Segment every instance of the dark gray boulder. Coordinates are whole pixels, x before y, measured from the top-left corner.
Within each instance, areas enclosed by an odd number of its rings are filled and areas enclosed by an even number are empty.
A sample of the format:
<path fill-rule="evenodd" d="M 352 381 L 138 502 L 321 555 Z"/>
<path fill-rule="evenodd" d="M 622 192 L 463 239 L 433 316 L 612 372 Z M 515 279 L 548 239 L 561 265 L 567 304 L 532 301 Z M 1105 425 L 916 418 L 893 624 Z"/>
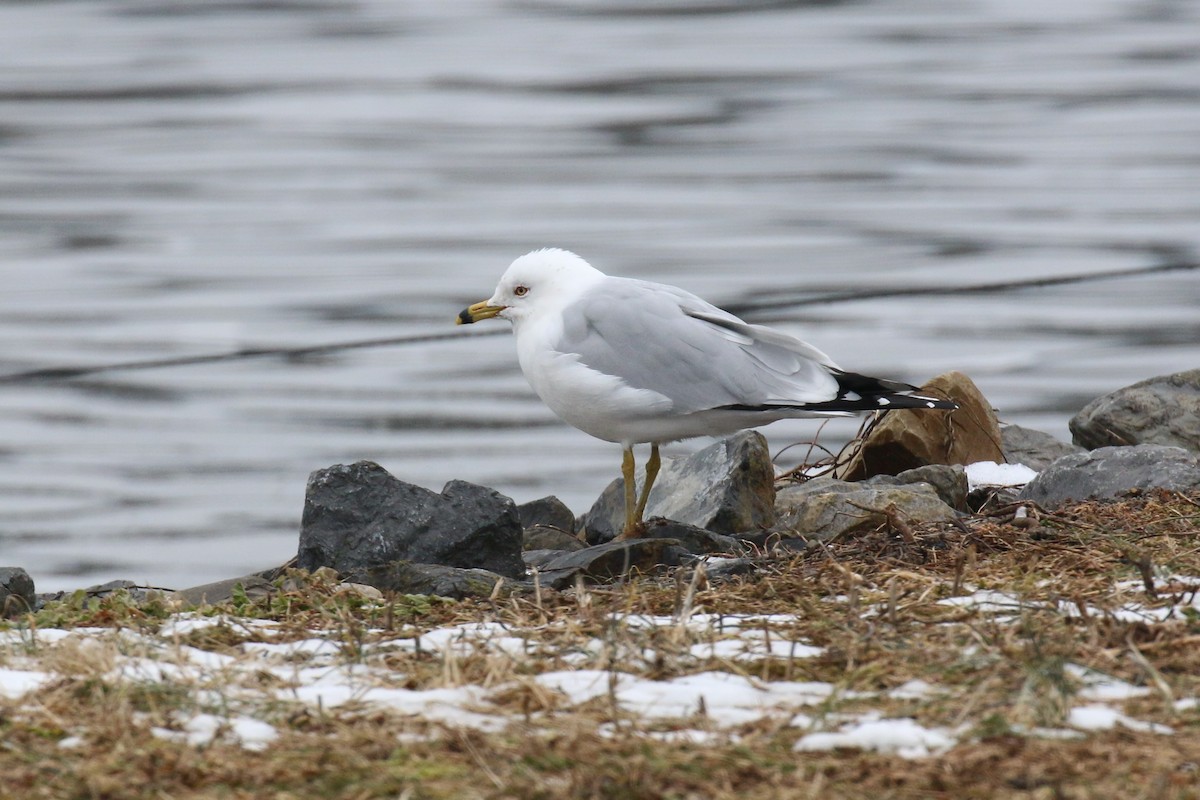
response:
<path fill-rule="evenodd" d="M 5 618 L 27 613 L 35 610 L 36 596 L 34 583 L 32 579 L 24 569 L 19 567 L 2 567 L 0 571 L 0 610 Z"/>
<path fill-rule="evenodd" d="M 396 479 L 376 463 L 362 461 L 349 465 L 337 465 L 313 472 L 308 482 L 296 566 L 311 571 L 326 565 L 344 574 L 401 560 L 469 569 L 481 568 L 512 578 L 522 578 L 525 568 L 521 558 L 522 529 L 514 501 L 489 488 L 461 481 L 450 481 L 440 494 Z"/>
<path fill-rule="evenodd" d="M 594 581 L 601 581 L 621 577 L 635 572 L 643 574 L 653 572 L 662 567 L 677 566 L 690 557 L 689 553 L 674 540 L 666 539 L 645 538 L 611 542 L 564 554 L 545 563 L 539 570 L 540 583 L 559 589 L 572 586 L 578 576 Z"/>
<path fill-rule="evenodd" d="M 575 517 L 572 511 L 560 500 L 554 496 L 548 496 L 519 505 L 517 509 L 522 527 L 526 529 L 537 527 L 555 528 L 569 534 L 573 533 L 575 529 Z"/>
<path fill-rule="evenodd" d="M 967 498 L 969 491 L 969 483 L 965 468 L 961 465 L 951 465 L 935 464 L 920 467 L 904 471 L 896 475 L 878 475 L 861 482 L 862 486 L 903 486 L 923 483 L 932 486 L 940 499 L 949 506 L 960 511 L 968 511 Z"/>
<path fill-rule="evenodd" d="M 420 595 L 434 595 L 455 599 L 491 597 L 498 581 L 504 580 L 502 575 L 482 569 L 463 569 L 435 564 L 417 563 L 401 560 L 350 571 L 343 576 L 346 582 L 370 585 L 384 592 Z"/>
<path fill-rule="evenodd" d="M 1061 458 L 1042 471 L 1020 492 L 1019 499 L 1032 501 L 1043 507 L 1053 509 L 1072 501 L 1116 498 L 1132 490 L 1159 488 L 1186 492 L 1200 490 L 1200 455 L 1179 448 L 1159 445 L 1140 445 L 1131 447 L 1106 447 Z"/>
<path fill-rule="evenodd" d="M 1083 452 L 1085 448 L 1060 440 L 1045 432 L 1010 424 L 1001 429 L 1002 446 L 1008 464 L 1022 464 L 1035 470 L 1040 471 L 1056 460 L 1066 455 Z"/>
<path fill-rule="evenodd" d="M 1194 452 L 1200 452 L 1200 368 L 1141 381 L 1096 399 L 1083 408 L 1069 423 L 1075 443 L 1090 449 L 1102 447 L 1153 444 L 1181 447 Z"/>
<path fill-rule="evenodd" d="M 756 431 L 744 431 L 713 444 L 687 457 L 665 460 L 648 499 L 645 518 L 662 517 L 723 534 L 730 534 L 770 527 L 774 520 L 774 470 L 765 439 Z M 607 487 L 582 522 L 590 543 L 609 541 L 622 530 L 624 523 L 624 480 L 620 477 Z M 638 474 L 639 492 L 645 476 Z"/>

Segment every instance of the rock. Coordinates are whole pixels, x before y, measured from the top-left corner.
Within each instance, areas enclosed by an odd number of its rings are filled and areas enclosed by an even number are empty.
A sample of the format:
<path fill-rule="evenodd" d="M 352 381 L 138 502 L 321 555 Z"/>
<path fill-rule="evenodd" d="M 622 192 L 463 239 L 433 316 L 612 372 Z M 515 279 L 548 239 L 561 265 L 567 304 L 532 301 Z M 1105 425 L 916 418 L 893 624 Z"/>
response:
<path fill-rule="evenodd" d="M 385 599 L 384 593 L 375 587 L 365 584 L 348 582 L 344 582 L 337 585 L 334 590 L 336 594 L 343 595 L 353 595 L 368 601 L 381 601 Z"/>
<path fill-rule="evenodd" d="M 646 522 L 645 538 L 662 539 L 671 539 L 690 553 L 699 555 L 712 553 L 735 554 L 741 555 L 747 548 L 734 537 L 716 533 L 705 529 L 672 520 L 661 518 L 655 518 Z"/>
<path fill-rule="evenodd" d="M 954 412 L 901 409 L 887 412 L 836 477 L 848 480 L 859 480 L 881 474 L 891 475 L 930 464 L 968 464 L 980 461 L 1002 461 L 1001 438 L 997 419 L 991 406 L 969 377 L 959 372 L 950 372 L 936 377 L 921 387 L 921 392 L 951 399 L 960 406 Z"/>
<path fill-rule="evenodd" d="M 758 572 L 763 559 L 749 558 L 715 558 L 704 562 L 705 574 L 710 581 L 721 581 L 740 576 L 752 574 Z"/>
<path fill-rule="evenodd" d="M 290 570 L 297 569 L 297 557 L 293 557 L 281 565 L 253 573 L 254 576 L 262 578 L 268 581 L 274 581 L 281 576 L 286 574 Z"/>
<path fill-rule="evenodd" d="M 117 579 L 101 584 L 89 586 L 82 590 L 89 597 L 103 598 L 111 595 L 118 591 L 124 591 L 129 592 L 142 587 L 136 581 Z"/>
<path fill-rule="evenodd" d="M 296 565 L 310 571 L 327 565 L 344 574 L 401 560 L 424 564 L 439 564 L 462 569 L 481 568 L 512 578 L 520 578 L 526 570 L 521 559 L 522 529 L 514 501 L 491 489 L 461 481 L 448 482 L 441 494 L 398 480 L 377 464 L 363 461 L 350 465 L 339 465 L 316 471 L 309 478 Z"/>
<path fill-rule="evenodd" d="M 1056 508 L 1070 501 L 1116 498 L 1134 489 L 1158 488 L 1186 492 L 1200 490 L 1200 455 L 1179 448 L 1159 445 L 1139 445 L 1130 447 L 1107 447 L 1062 457 L 1045 469 L 1020 492 L 1020 499 L 1032 501 L 1046 508 Z"/>
<path fill-rule="evenodd" d="M 518 506 L 518 513 L 522 527 L 527 530 L 536 527 L 554 528 L 569 534 L 575 533 L 575 516 L 571 510 L 555 496 L 547 496 Z"/>
<path fill-rule="evenodd" d="M 978 462 L 966 468 L 971 487 L 967 500 L 970 510 L 977 513 L 987 512 L 1017 502 L 1019 494 L 1026 484 L 1039 473 L 1025 464 L 999 464 L 991 462 Z"/>
<path fill-rule="evenodd" d="M 0 609 L 3 617 L 12 617 L 35 611 L 36 597 L 34 581 L 22 567 L 5 567 L 0 569 Z"/>
<path fill-rule="evenodd" d="M 84 597 L 88 607 L 96 607 L 101 601 L 119 592 L 124 592 L 133 604 L 138 605 L 151 601 L 180 602 L 177 592 L 166 589 L 148 586 L 129 580 L 113 580 L 102 584 L 94 585 L 79 590 L 63 591 L 38 595 L 38 609 L 48 602 L 62 601 L 81 593 Z"/>
<path fill-rule="evenodd" d="M 214 605 L 229 601 L 240 586 L 248 598 L 257 599 L 264 596 L 273 589 L 273 584 L 256 574 L 213 582 L 178 591 L 174 595 L 187 604 L 193 606 Z"/>
<path fill-rule="evenodd" d="M 802 538 L 798 538 L 794 532 L 789 530 L 769 530 L 741 536 L 740 540 L 758 552 L 771 552 L 779 550 L 800 551 L 806 551 L 810 546 L 815 546 L 815 543 Z"/>
<path fill-rule="evenodd" d="M 573 585 L 577 576 L 599 581 L 623 576 L 631 572 L 649 573 L 663 566 L 677 566 L 690 555 L 673 540 L 646 538 L 606 543 L 563 555 L 548 562 L 539 570 L 541 583 L 559 590 Z"/>
<path fill-rule="evenodd" d="M 1070 421 L 1069 426 L 1076 444 L 1091 449 L 1100 447 L 1145 444 L 1176 446 L 1195 452 L 1200 452 L 1200 368 L 1148 379 L 1093 400 Z"/>
<path fill-rule="evenodd" d="M 540 570 L 544 569 L 546 564 L 561 556 L 573 551 L 568 551 L 552 549 L 532 549 L 523 551 L 522 556 L 524 562 L 528 568 L 536 568 Z"/>
<path fill-rule="evenodd" d="M 497 582 L 504 580 L 504 576 L 483 569 L 465 569 L 433 564 L 396 560 L 389 563 L 350 571 L 345 577 L 346 582 L 365 584 L 385 592 L 393 592 L 402 594 L 435 595 L 454 599 L 490 597 L 495 590 Z"/>
<path fill-rule="evenodd" d="M 713 444 L 690 456 L 665 460 L 648 499 L 645 518 L 664 517 L 718 533 L 729 534 L 769 527 L 774 521 L 774 470 L 765 439 L 756 431 L 744 431 Z M 620 478 L 609 485 L 583 520 L 588 542 L 595 543 L 611 540 L 624 526 L 624 480 Z M 645 476 L 638 475 L 639 492 Z"/>
<path fill-rule="evenodd" d="M 939 498 L 933 486 L 923 483 L 890 487 L 870 487 L 860 484 L 829 481 L 804 491 L 791 491 L 802 487 L 789 487 L 781 491 L 777 509 L 779 517 L 775 530 L 783 538 L 797 534 L 805 538 L 826 540 L 876 529 L 890 523 L 889 513 L 908 525 L 931 522 L 954 523 L 957 519 L 956 512 Z"/>
<path fill-rule="evenodd" d="M 858 482 L 852 482 L 840 480 L 828 474 L 825 474 L 800 483 L 787 484 L 778 490 L 776 497 L 776 517 L 781 518 L 788 513 L 796 503 L 810 495 L 830 492 L 845 493 L 860 491 L 866 484 Z"/>
<path fill-rule="evenodd" d="M 862 482 L 864 486 L 899 486 L 923 483 L 932 486 L 941 500 L 951 507 L 959 511 L 968 511 L 969 481 L 964 467 L 960 465 L 950 465 L 938 464 L 920 467 L 902 472 L 897 475 L 878 475 Z"/>
<path fill-rule="evenodd" d="M 1044 432 L 1010 424 L 1001 428 L 1001 437 L 1005 459 L 1009 464 L 1023 464 L 1039 472 L 1057 459 L 1069 454 L 1083 452 L 1084 448 L 1060 440 Z"/>
<path fill-rule="evenodd" d="M 583 549 L 587 544 L 575 536 L 558 528 L 537 525 L 525 530 L 523 536 L 523 550 L 549 549 L 571 551 Z"/>

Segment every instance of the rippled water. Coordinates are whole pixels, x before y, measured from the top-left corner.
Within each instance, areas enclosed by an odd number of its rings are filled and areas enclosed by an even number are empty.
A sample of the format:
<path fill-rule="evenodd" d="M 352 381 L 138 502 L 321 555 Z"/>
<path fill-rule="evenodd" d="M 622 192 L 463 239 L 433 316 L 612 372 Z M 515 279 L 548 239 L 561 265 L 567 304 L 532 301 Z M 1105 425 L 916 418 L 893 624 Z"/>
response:
<path fill-rule="evenodd" d="M 539 245 L 572 247 L 608 272 L 672 282 L 811 339 L 849 368 L 915 381 L 954 367 L 972 374 L 1006 419 L 1067 436 L 1066 422 L 1085 400 L 1126 383 L 1200 363 L 1200 281 L 1191 270 L 973 295 L 923 295 L 801 305 L 828 291 L 953 286 L 1195 263 L 1200 242 L 1200 5 L 1186 0 L 921 2 L 493 2 L 96 0 L 0 4 L 0 367 L 4 371 L 447 331 L 459 307 L 488 296 L 508 260 Z M 553 492 L 581 512 L 618 470 L 618 449 L 561 425 L 534 399 L 517 370 L 509 336 L 462 337 L 439 343 L 125 373 L 61 383 L 0 384 L 0 562 L 27 567 L 44 590 L 122 577 L 177 587 L 277 564 L 293 554 L 306 477 L 315 467 L 367 458 L 432 489 L 455 477 L 493 485 L 522 501 Z M 813 435 L 811 421 L 768 427 L 773 449 Z"/>

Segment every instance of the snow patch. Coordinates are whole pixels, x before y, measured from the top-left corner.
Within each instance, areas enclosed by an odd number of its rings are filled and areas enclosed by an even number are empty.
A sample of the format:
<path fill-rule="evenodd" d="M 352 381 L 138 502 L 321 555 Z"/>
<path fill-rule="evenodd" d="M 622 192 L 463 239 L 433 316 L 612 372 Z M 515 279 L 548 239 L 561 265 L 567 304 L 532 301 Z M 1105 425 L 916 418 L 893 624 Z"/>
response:
<path fill-rule="evenodd" d="M 622 710 L 639 715 L 644 719 L 674 719 L 705 715 L 716 727 L 732 727 L 779 714 L 791 715 L 796 708 L 815 705 L 824 701 L 833 693 L 833 685 L 825 683 L 759 682 L 746 677 L 724 672 L 704 672 L 664 681 L 650 680 L 625 673 L 596 670 L 547 672 L 532 679 L 538 684 L 564 694 L 571 705 L 579 705 L 599 697 L 610 696 Z"/>
<path fill-rule="evenodd" d="M 1163 734 L 1173 734 L 1173 729 L 1165 725 L 1133 719 L 1106 705 L 1092 704 L 1074 708 L 1068 713 L 1067 723 L 1073 727 L 1088 731 L 1107 730 L 1119 725 L 1133 731 L 1148 732 Z"/>
<path fill-rule="evenodd" d="M 934 686 L 923 680 L 917 679 L 913 679 L 887 692 L 887 696 L 893 699 L 902 700 L 921 700 L 931 695 L 934 691 Z"/>
<path fill-rule="evenodd" d="M 892 718 L 887 719 L 866 719 L 846 726 L 836 732 L 819 732 L 807 734 L 797 741 L 794 747 L 795 751 L 821 751 L 842 748 L 869 750 L 882 753 L 893 753 L 907 759 L 923 758 L 948 751 L 957 741 L 947 729 L 926 729 L 910 718 Z"/>
<path fill-rule="evenodd" d="M 262 751 L 278 737 L 278 731 L 272 726 L 259 720 L 243 716 L 226 718 L 200 712 L 183 723 L 180 730 L 152 726 L 151 732 L 156 738 L 187 743 L 192 746 L 206 746 L 220 737 L 239 744 L 245 749 L 253 751 Z"/>
<path fill-rule="evenodd" d="M 20 698 L 28 692 L 38 688 L 49 679 L 49 675 L 43 672 L 0 668 L 0 696 L 11 698 Z"/>
<path fill-rule="evenodd" d="M 1139 687 L 1097 671 L 1075 664 L 1066 664 L 1063 670 L 1083 684 L 1076 696 L 1083 700 L 1100 701 L 1121 701 L 1148 695 L 1152 692 L 1148 687 Z"/>
<path fill-rule="evenodd" d="M 1022 487 L 1035 478 L 1039 473 L 1024 464 L 1004 464 L 988 461 L 980 461 L 965 466 L 970 492 L 982 487 L 1000 487 L 1009 488 Z"/>

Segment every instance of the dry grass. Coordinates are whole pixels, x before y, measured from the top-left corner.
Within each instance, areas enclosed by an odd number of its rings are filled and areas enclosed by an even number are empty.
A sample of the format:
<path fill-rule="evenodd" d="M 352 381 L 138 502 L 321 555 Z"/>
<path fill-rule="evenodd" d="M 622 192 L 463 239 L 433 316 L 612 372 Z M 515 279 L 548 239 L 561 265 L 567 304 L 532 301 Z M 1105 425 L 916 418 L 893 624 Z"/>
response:
<path fill-rule="evenodd" d="M 0 665 L 53 672 L 53 681 L 23 700 L 0 700 L 0 796 L 31 798 L 739 798 L 1200 798 L 1200 709 L 1177 708 L 1176 701 L 1200 695 L 1200 618 L 1191 603 L 1200 586 L 1200 504 L 1192 497 L 1160 493 L 1017 520 L 1005 507 L 962 526 L 897 526 L 767 563 L 759 575 L 712 585 L 691 569 L 618 585 L 460 603 L 405 596 L 374 604 L 319 577 L 289 576 L 276 594 L 259 601 L 235 598 L 226 623 L 173 636 L 168 647 L 150 653 L 143 641 L 156 635 L 171 610 L 112 599 L 95 608 L 68 604 L 16 622 L 25 629 L 98 626 L 140 635 L 42 643 L 27 634 L 25 646 L 0 651 Z M 282 734 L 261 753 L 224 742 L 195 746 L 154 737 L 151 727 L 173 727 L 194 711 L 240 708 L 255 691 L 280 684 L 273 673 L 215 673 L 204 686 L 193 680 L 121 681 L 112 678 L 114 666 L 137 656 L 169 663 L 186 647 L 240 658 L 247 643 L 300 641 L 318 635 L 337 642 L 336 663 L 367 663 L 396 676 L 398 686 L 420 689 L 477 684 L 496 691 L 490 699 L 515 721 L 498 733 L 459 729 L 357 703 L 328 709 L 281 701 L 255 710 Z M 655 733 L 714 729 L 701 710 L 687 719 L 645 721 L 603 697 L 576 706 L 532 679 L 543 671 L 581 667 L 619 670 L 659 681 L 715 668 L 766 681 L 826 681 L 837 687 L 829 702 L 808 712 L 829 717 L 871 710 L 961 732 L 957 747 L 917 761 L 856 750 L 794 752 L 801 730 L 776 717 L 719 730 L 714 745 L 660 741 Z M 790 615 L 761 627 L 763 636 L 798 640 L 825 648 L 817 657 L 698 661 L 688 649 L 711 635 L 688 628 L 686 617 L 698 613 Z M 1152 691 L 1114 706 L 1135 719 L 1172 726 L 1172 735 L 1115 728 L 1076 739 L 1038 738 L 1030 728 L 1061 728 L 1082 687 L 1072 665 L 1087 667 Z M 390 647 L 435 628 L 483 620 L 502 623 L 527 641 L 528 658 L 481 648 Z M 1005 593 L 1012 607 L 998 611 L 940 602 L 980 590 Z M 896 699 L 884 692 L 916 678 L 937 688 L 923 699 Z M 627 614 L 674 616 L 681 624 L 639 627 L 619 621 Z M 1175 608 L 1167 619 L 1136 618 L 1135 610 Z"/>

